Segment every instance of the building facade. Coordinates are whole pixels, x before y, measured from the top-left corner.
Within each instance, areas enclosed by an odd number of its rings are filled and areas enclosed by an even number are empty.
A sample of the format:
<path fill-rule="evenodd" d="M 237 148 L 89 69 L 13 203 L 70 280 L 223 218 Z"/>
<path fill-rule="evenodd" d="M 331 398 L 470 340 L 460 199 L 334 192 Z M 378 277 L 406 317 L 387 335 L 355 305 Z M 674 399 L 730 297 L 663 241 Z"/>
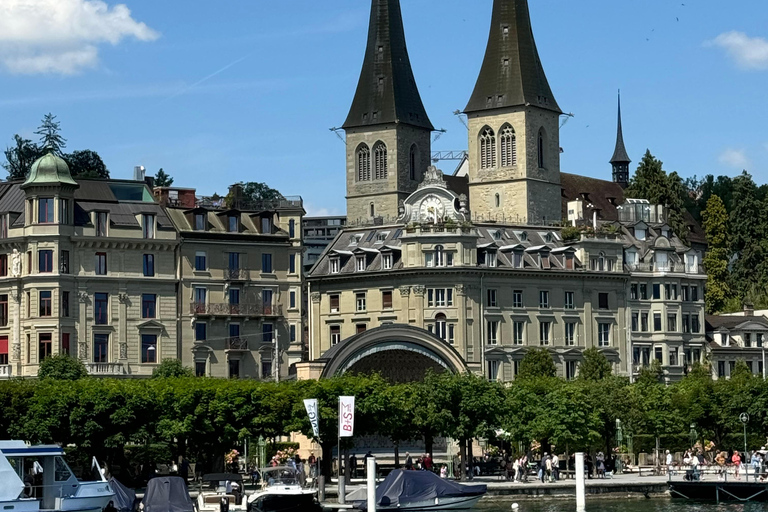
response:
<path fill-rule="evenodd" d="M 712 315 L 706 317 L 706 327 L 708 344 L 708 359 L 714 379 L 730 378 L 739 361 L 743 361 L 753 374 L 766 378 L 766 343 L 768 343 L 768 320 L 765 315 L 768 311 L 755 312 L 751 306 L 746 306 L 742 314 L 730 315 Z"/>
<path fill-rule="evenodd" d="M 419 378 L 428 367 L 457 368 L 452 354 L 461 356 L 466 369 L 495 380 L 512 381 L 525 354 L 532 347 L 546 347 L 551 353 L 563 378 L 575 378 L 584 349 L 595 347 L 604 353 L 618 374 L 635 377 L 643 366 L 659 359 L 667 382 L 681 378 L 695 361 L 704 361 L 705 349 L 703 288 L 706 277 L 701 266 L 706 243 L 700 227 L 691 218 L 687 233 L 674 233 L 667 222 L 665 207 L 624 196 L 630 161 L 624 143 L 620 112 L 610 181 L 560 173 L 559 108 L 547 80 L 536 49 L 526 0 L 494 0 L 489 41 L 478 79 L 466 109 L 469 131 L 466 173 L 446 177 L 437 169 L 420 163 L 411 175 L 419 182 L 402 189 L 396 217 L 359 214 L 365 208 L 348 200 L 350 225 L 330 244 L 308 274 L 309 315 L 309 359 L 298 372 L 304 377 L 325 376 L 351 370 L 376 369 L 396 380 Z M 381 32 L 404 43 L 402 20 L 382 15 L 398 3 L 373 0 L 367 59 Z M 371 65 L 364 64 L 360 84 L 409 82 L 412 73 L 406 59 L 400 65 L 371 72 Z M 348 192 L 354 189 L 349 177 L 367 175 L 367 161 L 349 153 L 347 161 Z M 358 86 L 354 104 L 377 105 L 382 95 Z M 394 110 L 414 105 L 418 94 L 412 90 L 408 96 L 389 96 Z M 379 197 L 372 189 L 365 200 L 378 205 Z M 348 151 L 355 151 L 358 141 L 348 134 Z M 385 193 L 381 204 L 391 204 Z M 426 331 L 428 338 L 412 334 Z"/>
<path fill-rule="evenodd" d="M 35 162 L 26 181 L 0 183 L 0 377 L 35 377 L 41 361 L 52 355 L 65 354 L 81 359 L 91 375 L 147 377 L 163 359 L 178 359 L 201 375 L 264 378 L 288 375 L 290 366 L 301 359 L 303 322 L 301 314 L 301 222 L 303 211 L 300 198 L 261 206 L 257 211 L 202 204 L 191 189 L 157 189 L 159 203 L 142 180 L 73 180 L 65 161 L 52 153 Z M 197 230 L 200 213 L 205 217 L 204 229 Z"/>

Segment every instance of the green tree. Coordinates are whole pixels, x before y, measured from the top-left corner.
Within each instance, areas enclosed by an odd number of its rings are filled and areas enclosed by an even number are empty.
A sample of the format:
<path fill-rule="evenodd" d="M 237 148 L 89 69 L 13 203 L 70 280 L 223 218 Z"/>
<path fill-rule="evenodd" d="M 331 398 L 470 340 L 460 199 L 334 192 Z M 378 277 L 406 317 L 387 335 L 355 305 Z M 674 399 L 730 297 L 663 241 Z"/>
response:
<path fill-rule="evenodd" d="M 267 184 L 258 182 L 240 182 L 231 186 L 228 194 L 225 198 L 225 204 L 230 208 L 252 209 L 263 203 L 275 202 L 285 198 L 279 191 L 268 186 Z"/>
<path fill-rule="evenodd" d="M 169 187 L 173 184 L 174 180 L 171 176 L 164 172 L 163 168 L 160 168 L 155 177 L 155 186 L 160 187 Z"/>
<path fill-rule="evenodd" d="M 518 378 L 523 379 L 533 379 L 549 377 L 555 377 L 557 374 L 557 369 L 555 365 L 551 353 L 545 348 L 532 348 L 526 354 L 520 363 Z"/>
<path fill-rule="evenodd" d="M 183 366 L 180 360 L 174 359 L 164 359 L 153 371 L 152 378 L 169 378 L 192 377 L 195 375 L 191 368 Z"/>
<path fill-rule="evenodd" d="M 579 378 L 584 380 L 597 381 L 603 380 L 611 375 L 612 371 L 610 363 L 602 352 L 594 346 L 584 351 L 583 355 L 583 359 L 579 367 Z"/>
<path fill-rule="evenodd" d="M 38 373 L 38 378 L 42 380 L 48 379 L 73 381 L 89 376 L 83 362 L 76 358 L 63 354 L 47 357 L 40 362 Z"/>
<path fill-rule="evenodd" d="M 26 178 L 33 163 L 43 155 L 43 150 L 35 143 L 16 134 L 14 138 L 15 145 L 11 147 L 7 147 L 4 153 L 7 161 L 3 164 L 4 169 L 8 172 L 8 180 L 21 180 Z"/>
<path fill-rule="evenodd" d="M 34 133 L 40 136 L 39 146 L 46 152 L 52 152 L 62 156 L 62 151 L 66 146 L 66 140 L 60 133 L 60 122 L 56 121 L 56 116 L 50 113 L 44 116 L 38 129 Z"/>
<path fill-rule="evenodd" d="M 765 284 L 765 277 L 758 274 L 764 258 L 762 239 L 763 232 L 761 206 L 757 196 L 757 188 L 750 174 L 745 171 L 734 179 L 733 202 L 733 209 L 730 214 L 729 228 L 731 252 L 735 258 L 732 268 L 731 281 L 731 288 L 739 298 L 743 299 L 749 290 L 756 285 L 761 286 Z"/>
<path fill-rule="evenodd" d="M 101 158 L 96 152 L 89 150 L 77 150 L 62 156 L 68 165 L 73 178 L 90 179 L 110 179 L 109 171 Z"/>
<path fill-rule="evenodd" d="M 722 311 L 731 294 L 729 283 L 729 272 L 728 265 L 729 259 L 728 218 L 724 203 L 718 195 L 713 194 L 707 202 L 702 215 L 708 244 L 708 248 L 703 261 L 707 274 L 707 285 L 705 291 L 706 311 L 711 314 Z"/>

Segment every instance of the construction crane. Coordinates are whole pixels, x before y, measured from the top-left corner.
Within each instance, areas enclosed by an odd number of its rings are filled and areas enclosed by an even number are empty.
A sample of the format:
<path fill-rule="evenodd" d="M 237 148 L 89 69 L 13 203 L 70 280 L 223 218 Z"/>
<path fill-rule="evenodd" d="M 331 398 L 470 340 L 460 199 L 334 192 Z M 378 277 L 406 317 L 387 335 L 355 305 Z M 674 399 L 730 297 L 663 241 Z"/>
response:
<path fill-rule="evenodd" d="M 442 151 L 432 152 L 431 157 L 432 161 L 436 162 L 444 160 L 451 160 L 458 161 L 462 160 L 467 157 L 468 153 L 466 150 L 455 150 L 453 151 Z"/>

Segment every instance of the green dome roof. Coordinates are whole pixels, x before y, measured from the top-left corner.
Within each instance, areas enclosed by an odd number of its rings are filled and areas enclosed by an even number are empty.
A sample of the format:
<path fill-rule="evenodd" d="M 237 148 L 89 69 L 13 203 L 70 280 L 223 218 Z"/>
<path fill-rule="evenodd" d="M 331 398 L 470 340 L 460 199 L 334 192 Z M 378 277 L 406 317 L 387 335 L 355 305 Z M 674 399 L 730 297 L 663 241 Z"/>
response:
<path fill-rule="evenodd" d="M 64 184 L 76 186 L 79 185 L 73 179 L 66 161 L 53 153 L 48 153 L 34 162 L 32 165 L 28 176 L 22 187 L 34 185 L 59 184 Z"/>

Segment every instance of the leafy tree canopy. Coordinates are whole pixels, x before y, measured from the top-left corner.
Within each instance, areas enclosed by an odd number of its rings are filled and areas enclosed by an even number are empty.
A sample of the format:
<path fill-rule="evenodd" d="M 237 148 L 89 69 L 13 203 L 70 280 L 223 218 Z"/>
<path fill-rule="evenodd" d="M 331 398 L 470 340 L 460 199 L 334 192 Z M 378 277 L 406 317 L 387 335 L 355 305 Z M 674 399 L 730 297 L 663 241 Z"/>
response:
<path fill-rule="evenodd" d="M 76 150 L 71 153 L 63 155 L 63 157 L 69 166 L 70 172 L 73 178 L 92 179 L 110 179 L 109 171 L 101 158 L 96 152 L 89 150 Z"/>
<path fill-rule="evenodd" d="M 523 379 L 532 379 L 554 377 L 558 373 L 552 357 L 547 348 L 534 348 L 529 350 L 521 361 L 519 371 L 518 378 Z"/>
<path fill-rule="evenodd" d="M 152 378 L 170 378 L 193 377 L 194 373 L 192 369 L 182 365 L 181 361 L 174 359 L 164 359 L 153 371 Z"/>
<path fill-rule="evenodd" d="M 594 346 L 583 352 L 583 359 L 579 367 L 579 378 L 591 381 L 600 381 L 605 379 L 610 376 L 612 371 L 610 363 L 602 352 Z"/>
<path fill-rule="evenodd" d="M 253 205 L 276 201 L 284 199 L 284 196 L 278 191 L 268 186 L 267 184 L 258 182 L 240 182 L 231 186 L 228 194 L 225 198 L 226 205 L 230 208 L 239 208 L 248 209 Z"/>
<path fill-rule="evenodd" d="M 50 379 L 57 380 L 68 380 L 72 381 L 87 377 L 88 373 L 82 361 L 64 354 L 47 357 L 40 363 L 38 374 L 38 378 L 42 380 Z"/>

